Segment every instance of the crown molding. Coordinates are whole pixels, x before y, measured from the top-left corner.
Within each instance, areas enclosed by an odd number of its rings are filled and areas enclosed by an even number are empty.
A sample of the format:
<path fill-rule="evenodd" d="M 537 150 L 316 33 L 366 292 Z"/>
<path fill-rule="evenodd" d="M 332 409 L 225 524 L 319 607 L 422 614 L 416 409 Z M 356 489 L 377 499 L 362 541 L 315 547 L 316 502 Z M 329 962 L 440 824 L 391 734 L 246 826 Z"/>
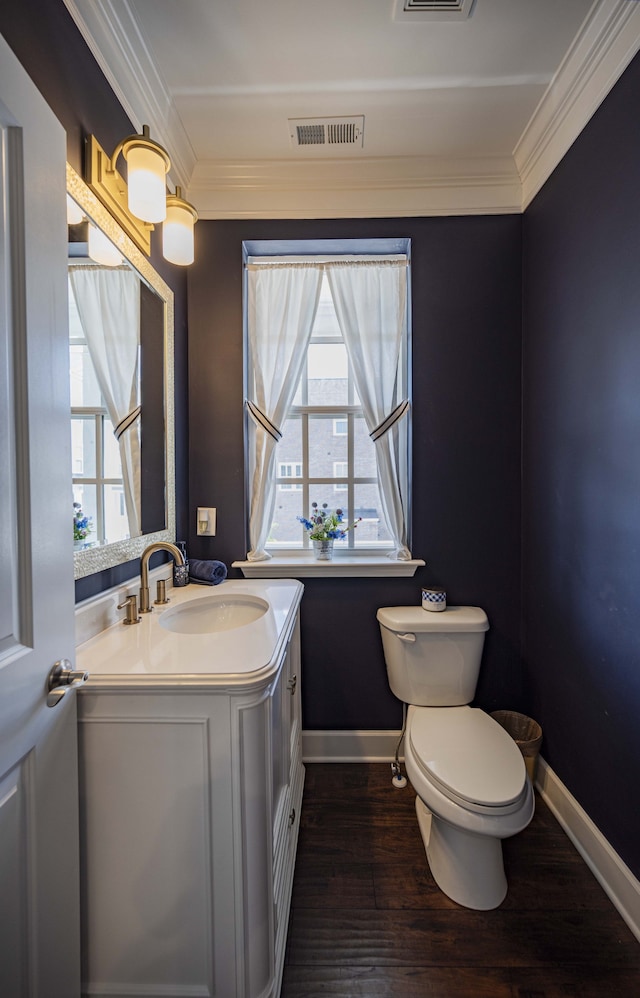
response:
<path fill-rule="evenodd" d="M 445 162 L 416 157 L 404 159 L 304 162 L 291 160 L 260 162 L 197 161 L 172 97 L 153 60 L 128 0 L 63 0 L 119 101 L 137 129 L 147 122 L 155 138 L 168 150 L 172 162 L 171 181 L 181 185 L 202 218 L 276 218 L 377 217 L 511 213 L 524 210 L 566 153 L 640 47 L 640 3 L 629 0 L 597 0 L 516 145 L 512 158 Z"/>
<path fill-rule="evenodd" d="M 629 0 L 599 0 L 593 7 L 515 147 L 513 155 L 522 182 L 522 211 L 528 206 L 610 91 L 640 47 L 640 4 Z"/>
<path fill-rule="evenodd" d="M 111 0 L 64 0 L 65 5 L 120 103 L 136 129 L 140 132 L 143 124 L 149 124 L 153 139 L 168 150 L 171 161 L 170 180 L 186 189 L 195 163 L 195 155 L 170 93 L 143 38 L 136 18 L 128 2 L 116 3 Z"/>
<path fill-rule="evenodd" d="M 188 191 L 189 197 L 197 205 L 200 218 L 326 218 L 414 216 L 513 213 L 521 211 L 520 181 L 511 158 L 482 158 L 474 160 L 444 160 L 425 157 L 351 159 L 350 160 L 238 162 L 201 161 L 197 163 Z"/>

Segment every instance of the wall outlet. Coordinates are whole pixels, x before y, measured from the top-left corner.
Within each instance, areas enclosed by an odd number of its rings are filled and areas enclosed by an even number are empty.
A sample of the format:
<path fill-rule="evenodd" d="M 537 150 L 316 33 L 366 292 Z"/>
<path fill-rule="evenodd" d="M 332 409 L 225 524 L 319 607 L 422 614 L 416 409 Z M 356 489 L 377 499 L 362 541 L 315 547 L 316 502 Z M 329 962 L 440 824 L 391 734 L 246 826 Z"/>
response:
<path fill-rule="evenodd" d="M 216 532 L 216 508 L 206 507 L 197 507 L 197 536 L 215 536 Z"/>

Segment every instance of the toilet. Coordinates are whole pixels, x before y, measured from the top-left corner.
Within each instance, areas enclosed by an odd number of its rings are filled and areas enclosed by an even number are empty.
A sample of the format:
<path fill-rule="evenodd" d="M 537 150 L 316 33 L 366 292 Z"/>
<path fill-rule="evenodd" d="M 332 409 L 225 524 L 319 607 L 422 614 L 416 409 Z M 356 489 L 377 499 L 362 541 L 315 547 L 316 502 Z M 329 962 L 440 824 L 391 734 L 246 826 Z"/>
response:
<path fill-rule="evenodd" d="M 432 875 L 442 891 L 459 904 L 478 911 L 498 907 L 508 892 L 502 854 L 502 840 L 524 830 L 534 814 L 534 794 L 521 753 L 511 736 L 487 713 L 469 705 L 475 695 L 485 634 L 489 626 L 485 612 L 479 607 L 454 606 L 436 614 L 419 606 L 380 608 L 376 614 L 380 627 L 389 683 L 392 692 L 408 706 L 404 742 L 406 773 L 415 791 L 418 821 Z"/>

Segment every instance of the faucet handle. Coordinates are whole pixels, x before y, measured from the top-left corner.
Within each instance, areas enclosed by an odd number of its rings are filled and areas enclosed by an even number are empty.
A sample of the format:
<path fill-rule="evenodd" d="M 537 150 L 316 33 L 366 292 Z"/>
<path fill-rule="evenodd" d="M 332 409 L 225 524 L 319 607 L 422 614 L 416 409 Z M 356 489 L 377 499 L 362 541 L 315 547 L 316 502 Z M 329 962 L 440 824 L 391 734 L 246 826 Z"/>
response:
<path fill-rule="evenodd" d="M 155 604 L 166 604 L 170 601 L 166 593 L 166 583 L 169 579 L 158 579 L 156 589 L 156 597 Z"/>
<path fill-rule="evenodd" d="M 126 608 L 126 615 L 122 622 L 126 625 L 136 624 L 140 622 L 141 618 L 138 616 L 137 601 L 136 595 L 130 595 L 122 603 L 117 606 L 117 609 L 121 609 Z"/>

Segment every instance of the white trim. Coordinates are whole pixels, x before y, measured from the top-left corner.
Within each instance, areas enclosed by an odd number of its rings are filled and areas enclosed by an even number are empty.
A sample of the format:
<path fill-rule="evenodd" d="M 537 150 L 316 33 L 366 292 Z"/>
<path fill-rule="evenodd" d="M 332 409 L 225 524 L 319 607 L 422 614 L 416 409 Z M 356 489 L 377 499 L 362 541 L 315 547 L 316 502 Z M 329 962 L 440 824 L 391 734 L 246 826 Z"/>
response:
<path fill-rule="evenodd" d="M 357 160 L 286 160 L 237 162 L 204 160 L 197 161 L 188 189 L 188 195 L 202 219 L 247 218 L 306 218 L 413 217 L 507 213 L 520 213 L 522 200 L 520 179 L 511 156 L 476 159 L 445 160 L 432 157 L 363 158 Z"/>
<path fill-rule="evenodd" d="M 152 53 L 146 44 L 134 12 L 128 2 L 118 3 L 108 0 L 64 0 L 65 5 L 125 112 L 139 131 L 144 123 L 149 125 L 152 138 L 168 150 L 171 161 L 170 178 L 174 185 L 180 185 L 186 190 L 196 161 L 196 157 L 171 94 L 154 61 Z"/>
<path fill-rule="evenodd" d="M 181 184 L 203 219 L 418 217 L 522 212 L 555 168 L 640 47 L 640 4 L 623 0 L 596 0 L 514 150 L 513 156 L 447 160 L 430 157 L 366 158 L 318 161 L 298 160 L 232 162 L 221 160 L 197 160 L 172 96 L 143 39 L 132 5 L 124 0 L 63 0 L 120 102 L 136 127 L 148 122 L 154 137 L 168 149 L 172 162 L 172 181 Z"/>
<path fill-rule="evenodd" d="M 401 732 L 390 730 L 345 730 L 339 731 L 303 730 L 302 735 L 303 763 L 350 762 L 362 763 L 369 762 L 391 762 L 395 757 L 395 752 Z"/>
<path fill-rule="evenodd" d="M 623 0 L 600 0 L 593 7 L 515 147 L 513 155 L 522 183 L 522 211 L 528 206 L 612 88 L 640 47 L 640 5 Z"/>
<path fill-rule="evenodd" d="M 299 556 L 277 557 L 262 561 L 234 561 L 231 567 L 240 569 L 245 578 L 277 578 L 328 577 L 412 577 L 418 568 L 426 566 L 424 560 L 416 559 L 401 561 L 382 557 L 352 556 L 336 555 L 332 561 L 316 561 L 312 553 L 303 552 Z"/>
<path fill-rule="evenodd" d="M 587 814 L 542 757 L 538 758 L 536 786 L 545 802 L 561 826 L 575 846 L 634 935 L 640 942 L 640 883 Z"/>

